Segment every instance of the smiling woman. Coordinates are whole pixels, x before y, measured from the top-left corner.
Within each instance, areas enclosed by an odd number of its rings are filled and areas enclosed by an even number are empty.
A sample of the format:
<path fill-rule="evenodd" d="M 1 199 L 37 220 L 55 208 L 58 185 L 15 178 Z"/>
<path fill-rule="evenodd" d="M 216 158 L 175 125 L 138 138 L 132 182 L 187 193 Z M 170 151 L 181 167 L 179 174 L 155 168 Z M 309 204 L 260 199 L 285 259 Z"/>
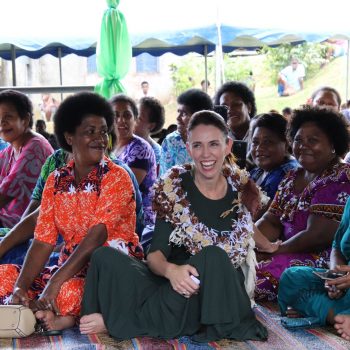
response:
<path fill-rule="evenodd" d="M 117 158 L 125 162 L 131 169 L 135 175 L 138 182 L 142 198 L 145 221 L 145 225 L 153 226 L 155 221 L 155 216 L 152 210 L 152 194 L 151 189 L 156 179 L 157 175 L 156 161 L 155 154 L 150 144 L 142 138 L 134 134 L 134 130 L 138 115 L 138 110 L 135 101 L 130 97 L 124 94 L 118 94 L 111 98 L 110 102 L 115 113 L 115 126 L 117 137 L 117 145 L 115 150 L 115 154 Z"/>
<path fill-rule="evenodd" d="M 94 253 L 86 282 L 80 330 L 86 334 L 107 331 L 114 337 L 124 339 L 140 336 L 148 336 L 160 338 L 173 338 L 189 334 L 195 341 L 204 342 L 223 338 L 265 340 L 268 333 L 255 317 L 246 289 L 254 289 L 254 274 L 253 227 L 250 213 L 260 200 L 253 184 L 247 187 L 248 175 L 225 157 L 230 156 L 232 140 L 228 138 L 228 131 L 224 118 L 212 111 L 194 112 L 189 121 L 187 139 L 187 147 L 195 163 L 173 166 L 155 185 L 155 196 L 153 204 L 157 217 L 154 234 L 146 264 L 104 247 Z M 242 268 L 249 267 L 246 280 Z M 111 303 L 109 295 L 114 295 Z"/>
<path fill-rule="evenodd" d="M 258 115 L 252 119 L 251 126 L 251 152 L 253 161 L 257 166 L 250 171 L 251 178 L 257 183 L 270 199 L 268 205 L 270 204 L 274 197 L 280 182 L 288 171 L 298 166 L 297 160 L 289 154 L 289 145 L 286 136 L 287 121 L 282 115 L 274 113 L 267 113 Z M 261 209 L 254 219 L 256 220 L 260 218 L 268 208 L 267 206 Z"/>
<path fill-rule="evenodd" d="M 350 193 L 350 183 L 348 174 L 350 170 L 350 165 L 342 162 L 341 155 L 348 150 L 349 136 L 343 116 L 332 109 L 314 107 L 295 110 L 290 123 L 289 135 L 293 145 L 293 153 L 300 165 L 298 169 L 290 171 L 279 185 L 276 195 L 269 209 L 256 224 L 262 233 L 271 240 L 281 239 L 283 242 L 274 254 L 260 254 L 257 275 L 256 297 L 260 299 L 266 298 L 274 300 L 277 296 L 280 276 L 285 269 L 294 265 L 304 265 L 327 268 L 331 244 L 342 215 L 346 201 Z"/>
<path fill-rule="evenodd" d="M 23 267 L 16 265 L 0 265 L 0 275 L 3 282 L 0 288 L 0 301 L 4 304 L 12 294 L 12 303 L 30 306 L 46 330 L 60 330 L 74 325 L 75 319 L 79 314 L 85 275 L 92 252 L 99 246 L 110 245 L 126 254 L 132 254 L 142 258 L 142 250 L 138 245 L 138 237 L 135 232 L 135 203 L 133 186 L 128 173 L 105 156 L 108 143 L 108 134 L 114 125 L 114 114 L 108 101 L 95 93 L 79 93 L 65 99 L 58 108 L 54 118 L 55 133 L 62 148 L 73 155 L 73 159 L 66 165 L 57 169 L 48 176 L 43 193 L 38 221 L 35 229 L 34 240 L 27 254 Z M 57 241 L 58 232 L 62 235 L 65 242 L 60 254 L 58 266 L 43 268 Z"/>
<path fill-rule="evenodd" d="M 14 90 L 5 90 L 0 93 L 0 137 L 11 145 L 0 152 L 0 227 L 12 227 L 19 221 L 29 202 L 31 193 L 34 188 L 42 166 L 47 158 L 53 151 L 51 146 L 46 139 L 32 130 L 33 121 L 32 104 L 26 95 Z"/>

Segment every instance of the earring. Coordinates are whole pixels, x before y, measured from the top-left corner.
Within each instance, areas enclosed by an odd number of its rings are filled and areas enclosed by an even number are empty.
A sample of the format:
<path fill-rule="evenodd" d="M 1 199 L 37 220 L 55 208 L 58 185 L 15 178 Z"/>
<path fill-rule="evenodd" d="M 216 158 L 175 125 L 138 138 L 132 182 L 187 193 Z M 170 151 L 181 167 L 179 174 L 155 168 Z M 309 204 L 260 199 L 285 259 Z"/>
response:
<path fill-rule="evenodd" d="M 334 149 L 330 152 L 333 154 L 335 154 L 335 149 Z"/>

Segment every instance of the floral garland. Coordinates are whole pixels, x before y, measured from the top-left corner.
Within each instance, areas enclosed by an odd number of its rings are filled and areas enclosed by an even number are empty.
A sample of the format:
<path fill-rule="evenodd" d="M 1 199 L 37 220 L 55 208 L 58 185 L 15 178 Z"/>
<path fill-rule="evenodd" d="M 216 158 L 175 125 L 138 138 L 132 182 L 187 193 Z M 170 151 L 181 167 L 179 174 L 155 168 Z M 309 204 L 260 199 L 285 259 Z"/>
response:
<path fill-rule="evenodd" d="M 179 246 L 184 245 L 186 249 L 191 255 L 195 255 L 204 247 L 213 245 L 221 248 L 226 251 L 234 266 L 238 267 L 245 261 L 249 250 L 254 248 L 254 241 L 252 240 L 253 230 L 253 224 L 251 215 L 247 209 L 241 202 L 241 198 L 243 186 L 248 182 L 249 177 L 248 173 L 244 170 L 239 169 L 236 165 L 224 165 L 222 172 L 234 192 L 238 191 L 238 199 L 234 201 L 234 207 L 221 215 L 225 216 L 236 207 L 238 216 L 237 219 L 232 219 L 232 230 L 229 235 L 219 236 L 202 223 L 198 219 L 191 210 L 189 202 L 186 197 L 186 194 L 181 185 L 182 179 L 179 175 L 192 170 L 192 165 L 186 163 L 185 165 L 172 167 L 165 177 L 160 179 L 154 186 L 155 192 L 153 210 L 157 213 L 157 217 L 163 218 L 175 227 L 170 236 L 169 241 Z"/>

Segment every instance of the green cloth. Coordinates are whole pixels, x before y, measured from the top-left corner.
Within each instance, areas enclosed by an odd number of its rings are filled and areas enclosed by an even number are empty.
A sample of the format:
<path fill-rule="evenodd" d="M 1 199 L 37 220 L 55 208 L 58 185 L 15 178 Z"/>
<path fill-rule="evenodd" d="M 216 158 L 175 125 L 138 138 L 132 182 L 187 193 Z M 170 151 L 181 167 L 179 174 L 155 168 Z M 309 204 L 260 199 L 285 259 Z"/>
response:
<path fill-rule="evenodd" d="M 50 156 L 47 159 L 42 167 L 40 175 L 38 179 L 35 187 L 32 193 L 31 199 L 36 201 L 41 202 L 43 190 L 48 177 L 54 170 L 63 166 L 66 165 L 67 160 L 68 156 L 68 153 L 62 149 L 58 149 Z"/>
<path fill-rule="evenodd" d="M 95 86 L 95 91 L 106 98 L 109 98 L 115 94 L 120 92 L 124 92 L 125 90 L 120 80 L 128 73 L 132 56 L 132 48 L 126 22 L 124 16 L 117 8 L 119 4 L 119 0 L 107 0 L 108 8 L 104 13 L 101 25 L 100 38 L 97 44 L 96 53 L 97 72 L 104 80 Z"/>
<path fill-rule="evenodd" d="M 232 213 L 224 218 L 220 218 L 221 214 L 232 207 L 232 201 L 237 198 L 237 192 L 233 193 L 230 185 L 224 198 L 220 200 L 211 200 L 205 197 L 197 188 L 189 171 L 180 175 L 182 182 L 182 187 L 186 193 L 191 203 L 191 208 L 198 218 L 200 222 L 204 223 L 208 227 L 220 232 L 226 231 L 230 231 L 232 226 L 232 221 L 233 215 L 236 216 L 236 210 Z M 172 225 L 170 223 L 163 220 L 156 220 L 155 231 L 152 239 L 152 243 L 149 252 L 160 250 L 170 262 L 175 262 L 179 264 L 184 263 L 191 255 L 185 251 L 184 247 L 179 247 L 169 243 L 169 237 L 173 229 Z"/>
<path fill-rule="evenodd" d="M 334 315 L 341 314 L 350 315 L 350 289 L 346 289 L 344 295 L 338 299 L 329 299 L 327 291 L 324 287 L 325 281 L 320 278 L 313 273 L 315 271 L 322 272 L 326 271 L 325 269 L 313 268 L 305 266 L 295 266 L 285 270 L 281 277 L 279 286 L 278 301 L 281 312 L 285 314 L 288 306 L 292 307 L 304 316 L 317 318 L 322 325 L 326 325 L 327 321 L 327 315 L 331 309 Z M 341 253 L 345 259 L 347 264 L 350 265 L 350 198 L 349 198 L 344 209 L 341 221 L 334 238 L 333 243 L 333 249 L 337 249 Z"/>
<path fill-rule="evenodd" d="M 244 286 L 244 277 L 241 269 L 235 269 L 225 251 L 218 247 L 208 246 L 191 258 L 182 247 L 169 246 L 169 236 L 172 230 L 171 224 L 157 220 L 156 226 L 150 251 L 161 250 L 167 256 L 168 260 L 180 264 L 189 263 L 198 270 L 200 282 L 200 293 L 187 299 L 173 290 L 168 280 L 153 274 L 144 263 L 108 247 L 101 247 L 93 254 L 86 281 L 81 314 L 102 313 L 107 328 L 111 336 L 120 339 L 128 339 L 141 336 L 148 336 L 169 339 L 187 335 L 193 336 L 193 340 L 203 342 L 227 338 L 239 340 L 263 340 L 267 338 L 267 331 L 256 319 Z M 191 177 L 184 174 L 183 187 L 189 190 L 187 195 L 197 216 L 207 224 L 211 224 L 219 231 L 229 230 L 231 226 L 231 219 L 217 220 L 218 216 L 230 207 L 235 194 L 228 185 L 228 194 L 221 200 L 209 200 L 198 192 Z"/>

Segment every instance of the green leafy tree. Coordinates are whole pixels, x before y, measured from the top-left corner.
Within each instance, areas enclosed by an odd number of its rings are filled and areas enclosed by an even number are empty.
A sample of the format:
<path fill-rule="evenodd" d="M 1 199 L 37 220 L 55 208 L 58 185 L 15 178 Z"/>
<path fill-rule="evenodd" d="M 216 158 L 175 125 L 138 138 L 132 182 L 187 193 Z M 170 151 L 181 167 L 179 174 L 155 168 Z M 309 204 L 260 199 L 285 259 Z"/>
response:
<path fill-rule="evenodd" d="M 261 52 L 266 55 L 265 63 L 267 71 L 269 72 L 271 83 L 277 84 L 278 74 L 282 69 L 290 64 L 291 57 L 294 56 L 298 57 L 299 61 L 304 64 L 306 71 L 306 78 L 311 78 L 319 71 L 324 64 L 326 59 L 326 53 L 329 45 L 321 43 L 305 43 L 293 46 L 289 44 L 284 44 L 276 48 L 264 47 Z"/>
<path fill-rule="evenodd" d="M 204 58 L 193 54 L 188 54 L 180 62 L 171 64 L 170 67 L 173 83 L 175 96 L 177 96 L 184 91 L 192 87 L 199 87 L 201 81 L 205 78 L 204 63 Z M 250 73 L 252 70 L 252 63 L 250 62 L 248 57 L 241 57 L 235 56 L 235 57 L 225 54 L 223 65 L 224 65 L 225 79 L 227 81 L 229 80 L 248 81 Z M 210 56 L 207 60 L 208 72 L 208 79 L 214 87 L 215 77 L 215 57 Z"/>
<path fill-rule="evenodd" d="M 187 54 L 182 60 L 177 63 L 174 63 L 169 66 L 171 72 L 171 76 L 173 81 L 174 91 L 175 96 L 177 96 L 186 90 L 193 87 L 199 87 L 201 81 L 205 78 L 204 65 L 204 58 L 194 54 Z M 207 63 L 208 61 L 208 80 L 213 82 L 214 78 L 214 62 L 212 58 L 213 57 L 209 57 Z"/>

